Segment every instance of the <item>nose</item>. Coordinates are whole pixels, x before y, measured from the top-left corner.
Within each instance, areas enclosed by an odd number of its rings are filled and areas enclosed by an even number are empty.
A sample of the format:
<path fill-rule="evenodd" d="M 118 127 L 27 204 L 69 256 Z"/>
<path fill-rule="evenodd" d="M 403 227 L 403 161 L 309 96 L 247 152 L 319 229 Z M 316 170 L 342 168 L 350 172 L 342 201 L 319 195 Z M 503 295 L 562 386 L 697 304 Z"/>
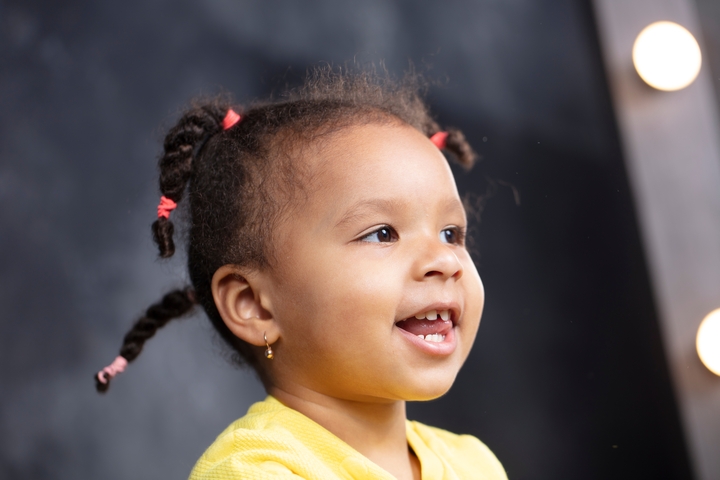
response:
<path fill-rule="evenodd" d="M 448 244 L 441 242 L 438 237 L 434 239 L 426 239 L 422 246 L 418 246 L 421 252 L 416 258 L 415 267 L 415 276 L 418 281 L 432 277 L 438 277 L 444 279 L 460 279 L 463 273 L 463 266 L 453 249 L 458 247 L 453 247 Z"/>

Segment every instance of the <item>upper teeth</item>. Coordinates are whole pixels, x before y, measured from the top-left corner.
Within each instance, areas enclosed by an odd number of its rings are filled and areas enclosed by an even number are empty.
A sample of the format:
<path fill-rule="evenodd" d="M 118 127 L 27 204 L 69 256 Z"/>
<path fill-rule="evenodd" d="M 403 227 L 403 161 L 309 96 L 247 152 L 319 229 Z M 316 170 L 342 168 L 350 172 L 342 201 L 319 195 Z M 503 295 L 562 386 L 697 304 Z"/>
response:
<path fill-rule="evenodd" d="M 438 311 L 436 310 L 433 310 L 426 312 L 415 315 L 415 319 L 420 319 L 437 320 L 438 316 L 445 321 L 449 320 L 450 316 L 449 310 L 444 310 Z"/>

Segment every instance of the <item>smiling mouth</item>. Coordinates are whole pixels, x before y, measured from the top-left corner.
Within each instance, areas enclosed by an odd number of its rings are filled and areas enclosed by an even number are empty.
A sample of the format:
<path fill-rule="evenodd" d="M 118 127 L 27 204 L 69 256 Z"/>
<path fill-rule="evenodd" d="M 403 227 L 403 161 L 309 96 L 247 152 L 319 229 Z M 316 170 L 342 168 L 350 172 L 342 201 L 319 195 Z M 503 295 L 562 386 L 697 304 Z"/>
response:
<path fill-rule="evenodd" d="M 396 326 L 430 343 L 440 343 L 444 341 L 447 334 L 453 328 L 454 324 L 453 319 L 454 315 L 452 310 L 430 310 L 430 311 L 419 313 L 412 317 L 397 322 Z"/>

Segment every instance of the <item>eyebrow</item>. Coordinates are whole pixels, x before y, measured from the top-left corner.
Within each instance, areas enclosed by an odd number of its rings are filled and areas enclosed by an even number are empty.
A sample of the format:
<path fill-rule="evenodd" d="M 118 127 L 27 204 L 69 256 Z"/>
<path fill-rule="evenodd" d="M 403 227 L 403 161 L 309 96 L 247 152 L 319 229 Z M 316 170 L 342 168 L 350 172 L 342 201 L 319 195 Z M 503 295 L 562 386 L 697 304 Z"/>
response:
<path fill-rule="evenodd" d="M 401 205 L 399 201 L 388 199 L 373 199 L 369 200 L 362 200 L 355 203 L 348 208 L 340 220 L 336 223 L 335 227 L 339 227 L 352 222 L 369 216 L 374 213 L 387 212 L 398 209 Z"/>
<path fill-rule="evenodd" d="M 357 202 L 349 207 L 346 212 L 336 224 L 336 228 L 344 225 L 370 216 L 375 213 L 380 213 L 391 212 L 398 209 L 402 206 L 402 202 L 394 199 L 373 199 L 369 200 L 362 200 Z M 458 209 L 465 215 L 464 207 L 461 201 L 456 198 L 451 198 L 442 206 L 442 210 L 447 211 Z"/>

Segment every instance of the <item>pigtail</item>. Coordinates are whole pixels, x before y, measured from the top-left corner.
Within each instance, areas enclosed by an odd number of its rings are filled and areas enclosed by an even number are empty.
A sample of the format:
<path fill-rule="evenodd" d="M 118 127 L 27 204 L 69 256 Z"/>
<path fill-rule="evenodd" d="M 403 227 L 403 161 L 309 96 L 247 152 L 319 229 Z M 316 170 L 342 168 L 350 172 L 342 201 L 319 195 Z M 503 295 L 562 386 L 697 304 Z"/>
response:
<path fill-rule="evenodd" d="M 272 229 L 284 206 L 283 201 L 291 200 L 302 173 L 293 161 L 295 149 L 329 131 L 376 121 L 383 126 L 399 120 L 425 134 L 437 146 L 464 167 L 470 168 L 478 156 L 458 129 L 443 130 L 431 116 L 422 98 L 425 83 L 412 74 L 401 83 L 371 71 L 354 73 L 322 66 L 311 74 L 303 87 L 290 91 L 280 100 L 259 104 L 246 114 L 248 120 L 220 102 L 198 106 L 187 111 L 167 134 L 159 161 L 159 184 L 161 195 L 157 219 L 152 226 L 152 234 L 161 258 L 169 258 L 175 253 L 174 226 L 170 216 L 188 188 L 192 199 L 188 229 L 188 268 L 193 287 L 170 292 L 146 311 L 125 336 L 119 356 L 94 376 L 98 392 L 106 391 L 113 376 L 123 371 L 141 352 L 145 342 L 170 320 L 183 316 L 197 303 L 202 304 L 212 323 L 229 346 L 235 350 L 238 363 L 257 365 L 256 348 L 234 336 L 224 323 L 213 301 L 210 286 L 214 272 L 224 264 L 263 267 L 271 265 Z M 242 120 L 244 128 L 229 135 L 223 133 Z"/>
<path fill-rule="evenodd" d="M 428 116 L 422 126 L 423 131 L 439 149 L 446 150 L 451 153 L 460 165 L 469 170 L 474 164 L 479 157 L 478 155 L 466 139 L 462 131 L 456 128 L 451 127 L 443 130 L 437 122 Z"/>
<path fill-rule="evenodd" d="M 239 119 L 238 115 L 225 107 L 207 105 L 189 110 L 167 134 L 164 143 L 164 152 L 159 161 L 159 182 L 162 195 L 158 211 L 158 218 L 152 225 L 153 238 L 158 246 L 161 257 L 166 258 L 174 255 L 175 247 L 173 239 L 174 225 L 169 219 L 170 213 L 182 198 L 193 169 L 193 160 L 205 141 L 228 126 L 228 122 L 235 123 Z M 120 372 L 140 354 L 146 341 L 155 335 L 156 331 L 171 320 L 182 316 L 189 312 L 197 302 L 195 291 L 189 288 L 169 292 L 157 303 L 150 306 L 142 317 L 138 319 L 124 338 L 119 356 L 109 365 L 94 376 L 97 391 L 101 393 L 107 391 L 111 379 Z"/>
<path fill-rule="evenodd" d="M 204 141 L 211 136 L 222 130 L 222 122 L 228 110 L 220 106 L 210 105 L 193 109 L 187 112 L 169 132 L 164 140 L 164 152 L 159 161 L 160 175 L 159 179 L 160 189 L 163 196 L 173 206 L 181 200 L 192 171 L 192 163 L 195 155 Z M 159 209 L 158 218 L 152 225 L 153 238 L 158 246 L 160 257 L 167 258 L 174 254 L 175 248 L 173 238 L 174 226 L 167 213 L 163 215 Z"/>
<path fill-rule="evenodd" d="M 452 153 L 455 157 L 459 164 L 468 169 L 472 167 L 477 159 L 478 155 L 466 139 L 465 136 L 461 130 L 454 128 L 448 128 L 445 143 L 445 149 Z"/>
<path fill-rule="evenodd" d="M 94 376 L 97 392 L 104 393 L 108 389 L 111 378 L 123 371 L 126 365 L 136 359 L 141 352 L 146 341 L 155 335 L 156 331 L 171 320 L 189 313 L 197 302 L 194 290 L 189 288 L 175 290 L 168 293 L 157 303 L 150 306 L 142 317 L 138 319 L 130 330 L 125 336 L 119 355 L 112 364 L 99 372 Z"/>

